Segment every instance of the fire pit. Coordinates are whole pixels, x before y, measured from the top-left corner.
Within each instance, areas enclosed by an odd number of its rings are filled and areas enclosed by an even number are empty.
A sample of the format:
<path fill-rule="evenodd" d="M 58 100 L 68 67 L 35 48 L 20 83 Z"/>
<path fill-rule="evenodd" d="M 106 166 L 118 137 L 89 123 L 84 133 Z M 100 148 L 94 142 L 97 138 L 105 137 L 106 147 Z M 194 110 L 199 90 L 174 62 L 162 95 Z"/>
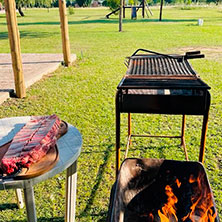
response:
<path fill-rule="evenodd" d="M 126 159 L 123 163 L 119 172 L 118 178 L 112 189 L 110 202 L 108 222 L 113 222 L 168 222 L 184 221 L 201 222 L 219 222 L 214 201 L 213 196 L 204 168 L 200 162 L 188 162 L 168 160 L 146 159 Z"/>

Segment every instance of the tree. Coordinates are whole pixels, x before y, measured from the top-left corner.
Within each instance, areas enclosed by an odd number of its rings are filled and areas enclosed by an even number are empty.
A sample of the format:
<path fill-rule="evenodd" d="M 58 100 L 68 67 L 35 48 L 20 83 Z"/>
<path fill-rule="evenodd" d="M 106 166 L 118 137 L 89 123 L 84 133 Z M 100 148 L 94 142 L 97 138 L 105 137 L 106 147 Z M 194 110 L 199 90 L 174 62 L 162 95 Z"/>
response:
<path fill-rule="evenodd" d="M 85 7 L 90 5 L 92 1 L 93 0 L 76 0 L 77 4 L 81 7 Z"/>
<path fill-rule="evenodd" d="M 107 4 L 112 11 L 113 11 L 120 7 L 120 0 L 107 0 Z"/>
<path fill-rule="evenodd" d="M 217 5 L 220 3 L 218 2 L 222 2 L 221 0 L 206 0 L 206 1 L 208 4 L 212 2 L 216 4 Z"/>
<path fill-rule="evenodd" d="M 16 5 L 16 9 L 18 9 L 19 14 L 22 16 L 24 16 L 24 14 L 22 10 L 22 7 L 27 5 L 31 3 L 29 2 L 32 2 L 32 0 L 15 0 Z"/>
<path fill-rule="evenodd" d="M 17 8 L 20 15 L 23 16 L 24 16 L 24 14 L 22 10 L 22 7 L 32 6 L 43 7 L 47 7 L 47 8 L 51 7 L 52 1 L 53 0 L 15 0 L 16 4 L 16 8 Z"/>

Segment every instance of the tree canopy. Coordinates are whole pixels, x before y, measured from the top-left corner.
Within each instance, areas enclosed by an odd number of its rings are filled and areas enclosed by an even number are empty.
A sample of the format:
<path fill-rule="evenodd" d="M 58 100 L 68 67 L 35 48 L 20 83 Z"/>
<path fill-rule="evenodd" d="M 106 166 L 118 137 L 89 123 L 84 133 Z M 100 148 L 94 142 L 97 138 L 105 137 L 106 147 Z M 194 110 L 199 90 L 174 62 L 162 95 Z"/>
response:
<path fill-rule="evenodd" d="M 58 0 L 15 0 L 16 4 L 16 7 L 21 16 L 25 16 L 22 10 L 23 7 L 43 7 L 47 8 L 54 7 L 58 7 Z M 192 3 L 197 3 L 197 2 L 201 3 L 205 3 L 209 4 L 210 3 L 215 3 L 217 6 L 221 1 L 222 3 L 222 0 L 165 0 L 163 1 L 167 4 L 177 4 L 179 3 L 188 5 Z M 91 6 L 90 5 L 92 1 L 93 0 L 66 0 L 66 3 L 67 7 L 73 5 L 73 7 L 76 3 L 81 7 Z M 120 0 L 104 0 L 103 5 L 106 6 L 110 7 L 111 10 L 114 10 L 118 8 L 120 4 Z M 126 0 L 126 4 L 132 5 L 139 4 L 140 0 Z M 159 4 L 161 0 L 147 0 L 147 4 L 152 5 Z M 1 2 L 4 6 L 4 0 L 0 0 L 0 4 Z"/>
<path fill-rule="evenodd" d="M 52 4 L 54 0 L 15 0 L 16 5 L 16 9 L 18 9 L 19 14 L 22 16 L 24 16 L 24 14 L 22 10 L 22 7 L 47 7 L 47 8 L 51 7 Z M 0 0 L 1 3 L 4 4 L 4 0 Z"/>

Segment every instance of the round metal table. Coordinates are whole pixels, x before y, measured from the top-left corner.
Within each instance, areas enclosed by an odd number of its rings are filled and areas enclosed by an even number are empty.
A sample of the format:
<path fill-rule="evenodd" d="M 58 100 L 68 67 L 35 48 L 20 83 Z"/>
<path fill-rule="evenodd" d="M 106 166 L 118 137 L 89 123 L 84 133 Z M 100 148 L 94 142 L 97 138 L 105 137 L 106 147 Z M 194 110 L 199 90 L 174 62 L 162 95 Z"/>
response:
<path fill-rule="evenodd" d="M 0 179 L 0 190 L 9 189 L 17 189 L 17 196 L 19 200 L 20 204 L 22 204 L 21 189 L 25 190 L 24 191 L 24 195 L 28 222 L 37 222 L 33 186 L 38 183 L 52 177 L 57 174 L 67 169 L 66 178 L 66 201 L 65 222 L 71 222 L 75 221 L 75 204 L 76 194 L 77 172 L 77 160 L 81 152 L 82 140 L 81 134 L 79 132 L 76 128 L 69 124 L 68 125 L 68 132 L 57 141 L 58 148 L 59 152 L 59 160 L 55 167 L 49 171 L 39 176 L 29 179 L 20 180 L 10 179 Z M 10 141 L 26 122 L 30 120 L 30 115 L 25 117 L 16 117 L 0 119 L 0 146 Z"/>

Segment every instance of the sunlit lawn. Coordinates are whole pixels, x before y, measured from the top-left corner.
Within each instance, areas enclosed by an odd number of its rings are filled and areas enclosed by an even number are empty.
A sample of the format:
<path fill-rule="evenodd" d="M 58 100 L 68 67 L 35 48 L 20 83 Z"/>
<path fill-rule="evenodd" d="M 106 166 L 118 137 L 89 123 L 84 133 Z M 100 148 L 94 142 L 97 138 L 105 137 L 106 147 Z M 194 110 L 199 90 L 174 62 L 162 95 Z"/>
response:
<path fill-rule="evenodd" d="M 222 137 L 222 93 L 222 7 L 217 7 L 203 7 L 190 10 L 181 10 L 181 7 L 164 7 L 162 23 L 158 21 L 158 7 L 151 8 L 154 13 L 153 17 L 142 19 L 140 13 L 137 20 L 130 20 L 130 11 L 127 12 L 127 17 L 124 21 L 122 34 L 118 32 L 118 16 L 112 16 L 108 21 L 104 16 L 110 11 L 104 8 L 92 9 L 74 9 L 76 14 L 69 16 L 69 25 L 71 52 L 77 54 L 78 59 L 74 65 L 68 68 L 61 67 L 55 72 L 29 88 L 25 99 L 11 99 L 2 104 L 0 110 L 0 118 L 25 115 L 42 115 L 56 113 L 64 120 L 76 126 L 80 131 L 83 137 L 83 144 L 82 151 L 78 164 L 78 184 L 76 221 L 105 221 L 108 208 L 110 190 L 115 178 L 115 108 L 114 99 L 117 85 L 126 71 L 124 64 L 125 57 L 130 55 L 138 48 L 144 48 L 166 53 L 181 53 L 190 49 L 199 49 L 206 53 L 206 59 L 192 61 L 193 67 L 211 87 L 210 91 L 212 96 L 209 126 L 207 137 L 205 165 L 214 194 L 219 215 L 222 216 Z M 26 9 L 24 19 L 18 16 L 22 53 L 58 53 L 62 52 L 58 9 L 53 9 L 48 12 L 44 9 Z M 63 221 L 64 213 L 64 202 L 65 172 L 35 186 L 35 193 L 38 221 Z M 184 155 L 177 139 L 136 139 L 129 153 L 131 157 L 161 158 L 183 160 Z M 138 115 L 133 115 L 133 123 L 134 131 L 141 133 L 179 134 L 180 130 L 181 116 L 149 115 Z M 0 221 L 15 222 L 26 221 L 25 209 L 15 209 L 15 198 L 14 191 L 1 191 L 0 206 Z M 189 154 L 191 160 L 198 160 L 198 156 L 202 118 L 189 116 L 187 120 L 186 142 Z M 0 14 L 0 52 L 5 53 L 9 52 L 5 15 Z M 122 133 L 121 142 L 123 146 L 126 142 L 126 116 L 122 115 Z M 205 21 L 203 26 L 197 26 L 198 17 Z"/>

